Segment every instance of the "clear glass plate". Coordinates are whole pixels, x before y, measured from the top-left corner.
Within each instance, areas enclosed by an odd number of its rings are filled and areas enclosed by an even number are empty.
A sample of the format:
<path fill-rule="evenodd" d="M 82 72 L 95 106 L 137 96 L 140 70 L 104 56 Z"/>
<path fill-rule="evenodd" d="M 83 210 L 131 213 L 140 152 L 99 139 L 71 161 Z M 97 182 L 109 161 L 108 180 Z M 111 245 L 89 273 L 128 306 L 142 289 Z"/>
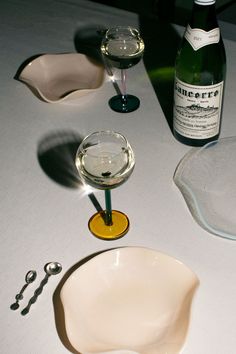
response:
<path fill-rule="evenodd" d="M 174 175 L 174 182 L 181 191 L 194 218 L 204 229 L 216 235 L 226 238 L 236 240 L 236 148 L 236 137 L 222 138 L 217 141 L 206 144 L 204 147 L 191 149 L 183 158 L 178 165 Z"/>

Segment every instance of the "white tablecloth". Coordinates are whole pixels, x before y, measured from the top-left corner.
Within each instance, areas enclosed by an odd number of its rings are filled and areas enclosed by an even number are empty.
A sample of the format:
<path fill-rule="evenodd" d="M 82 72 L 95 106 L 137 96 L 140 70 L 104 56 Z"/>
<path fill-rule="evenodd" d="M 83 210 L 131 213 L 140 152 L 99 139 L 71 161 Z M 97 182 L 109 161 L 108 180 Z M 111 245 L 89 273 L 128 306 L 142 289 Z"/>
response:
<path fill-rule="evenodd" d="M 190 328 L 182 354 L 234 354 L 236 349 L 236 243 L 210 234 L 201 228 L 193 219 L 179 191 L 173 182 L 173 175 L 178 162 L 190 148 L 179 143 L 173 138 L 143 62 L 128 71 L 128 90 L 141 98 L 141 107 L 135 112 L 124 115 L 111 111 L 107 103 L 115 89 L 108 79 L 97 92 L 72 104 L 49 104 L 40 100 L 22 83 L 13 78 L 19 67 L 27 58 L 40 53 L 54 53 L 75 52 L 74 36 L 76 32 L 86 37 L 90 28 L 120 24 L 139 26 L 138 15 L 83 0 L 43 0 L 39 1 L 9 0 L 1 5 L 0 44 L 1 75 L 0 96 L 0 156 L 1 161 L 0 190 L 1 219 L 0 246 L 1 285 L 0 352 L 5 354 L 57 354 L 69 352 L 58 335 L 54 315 L 53 294 L 60 280 L 75 263 L 95 252 L 113 247 L 132 245 L 149 247 L 164 252 L 182 261 L 198 275 L 201 282 L 193 303 Z M 96 211 L 89 198 L 79 189 L 64 186 L 46 174 L 40 163 L 40 156 L 48 147 L 103 129 L 119 131 L 128 138 L 136 154 L 136 165 L 133 175 L 123 186 L 112 192 L 113 206 L 129 215 L 131 226 L 129 233 L 125 237 L 111 243 L 99 240 L 92 236 L 87 227 L 87 220 Z M 42 293 L 27 316 L 22 317 L 19 312 L 8 309 L 24 282 L 24 276 L 30 268 L 38 271 L 37 281 L 26 290 L 22 305 L 24 306 L 44 275 L 43 265 L 52 260 L 60 261 L 63 267 L 62 274 L 50 278 Z M 236 135 L 235 103 L 236 81 L 236 42 L 226 38 L 228 69 L 222 137 Z M 159 48 L 161 56 L 173 43 L 167 42 Z M 103 193 L 96 191 L 96 196 L 103 205 Z M 230 34 L 235 34 L 236 28 L 232 26 Z M 73 162 L 67 160 L 71 168 L 73 173 Z"/>

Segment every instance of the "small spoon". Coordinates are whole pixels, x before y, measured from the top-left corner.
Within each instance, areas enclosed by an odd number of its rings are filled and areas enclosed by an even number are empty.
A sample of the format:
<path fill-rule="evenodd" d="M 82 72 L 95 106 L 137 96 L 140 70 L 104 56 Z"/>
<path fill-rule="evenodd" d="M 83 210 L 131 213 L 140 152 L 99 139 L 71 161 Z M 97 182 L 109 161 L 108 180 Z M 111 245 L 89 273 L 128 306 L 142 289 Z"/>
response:
<path fill-rule="evenodd" d="M 44 278 L 41 282 L 39 287 L 35 290 L 34 294 L 30 299 L 27 306 L 21 311 L 21 313 L 23 316 L 27 314 L 29 312 L 31 305 L 35 303 L 39 295 L 42 293 L 44 285 L 46 285 L 48 281 L 48 278 L 52 275 L 56 275 L 60 273 L 62 269 L 62 267 L 60 263 L 56 262 L 50 262 L 45 265 L 44 269 L 46 273 L 45 277 Z"/>
<path fill-rule="evenodd" d="M 36 279 L 37 275 L 36 271 L 35 270 L 32 270 L 28 271 L 25 277 L 25 282 L 26 282 L 18 294 L 15 296 L 16 302 L 11 305 L 10 308 L 13 310 L 15 310 L 19 308 L 19 301 L 23 299 L 23 293 L 30 283 L 31 284 Z"/>

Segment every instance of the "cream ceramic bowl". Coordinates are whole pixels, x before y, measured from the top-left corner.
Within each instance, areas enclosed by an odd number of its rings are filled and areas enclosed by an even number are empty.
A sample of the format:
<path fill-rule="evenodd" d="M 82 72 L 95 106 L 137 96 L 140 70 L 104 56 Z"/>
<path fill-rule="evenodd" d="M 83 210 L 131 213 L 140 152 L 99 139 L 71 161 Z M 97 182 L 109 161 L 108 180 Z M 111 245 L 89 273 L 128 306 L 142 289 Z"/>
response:
<path fill-rule="evenodd" d="M 199 282 L 195 274 L 181 262 L 167 255 L 150 249 L 139 247 L 125 247 L 107 251 L 96 256 L 73 272 L 63 285 L 60 293 L 65 315 L 65 325 L 68 338 L 71 344 L 78 353 L 85 354 L 104 353 L 109 354 L 175 354 L 179 352 L 184 342 L 189 324 L 190 310 L 192 299 Z"/>
<path fill-rule="evenodd" d="M 65 54 L 46 54 L 38 57 L 27 64 L 18 76 L 19 80 L 25 83 L 38 95 L 44 100 L 50 103 L 63 102 L 61 101 L 76 99 L 98 89 L 102 84 L 104 80 L 104 67 L 86 56 L 87 55 L 76 53 L 69 53 Z"/>

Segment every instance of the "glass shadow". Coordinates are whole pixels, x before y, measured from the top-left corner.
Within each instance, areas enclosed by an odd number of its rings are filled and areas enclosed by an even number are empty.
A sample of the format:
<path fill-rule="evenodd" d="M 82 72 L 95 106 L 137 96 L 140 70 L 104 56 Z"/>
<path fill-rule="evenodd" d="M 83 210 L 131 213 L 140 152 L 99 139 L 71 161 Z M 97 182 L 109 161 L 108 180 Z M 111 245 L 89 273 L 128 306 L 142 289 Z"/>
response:
<path fill-rule="evenodd" d="M 43 137 L 40 141 L 38 145 L 38 149 L 37 154 L 38 161 L 42 169 L 48 177 L 57 183 L 65 187 L 75 189 L 83 189 L 84 185 L 82 181 L 79 176 L 77 169 L 75 165 L 75 158 L 77 150 L 83 138 L 81 135 L 72 131 L 58 131 L 49 134 Z M 88 196 L 97 211 L 99 212 L 103 211 L 103 210 L 97 199 L 92 191 Z"/>

